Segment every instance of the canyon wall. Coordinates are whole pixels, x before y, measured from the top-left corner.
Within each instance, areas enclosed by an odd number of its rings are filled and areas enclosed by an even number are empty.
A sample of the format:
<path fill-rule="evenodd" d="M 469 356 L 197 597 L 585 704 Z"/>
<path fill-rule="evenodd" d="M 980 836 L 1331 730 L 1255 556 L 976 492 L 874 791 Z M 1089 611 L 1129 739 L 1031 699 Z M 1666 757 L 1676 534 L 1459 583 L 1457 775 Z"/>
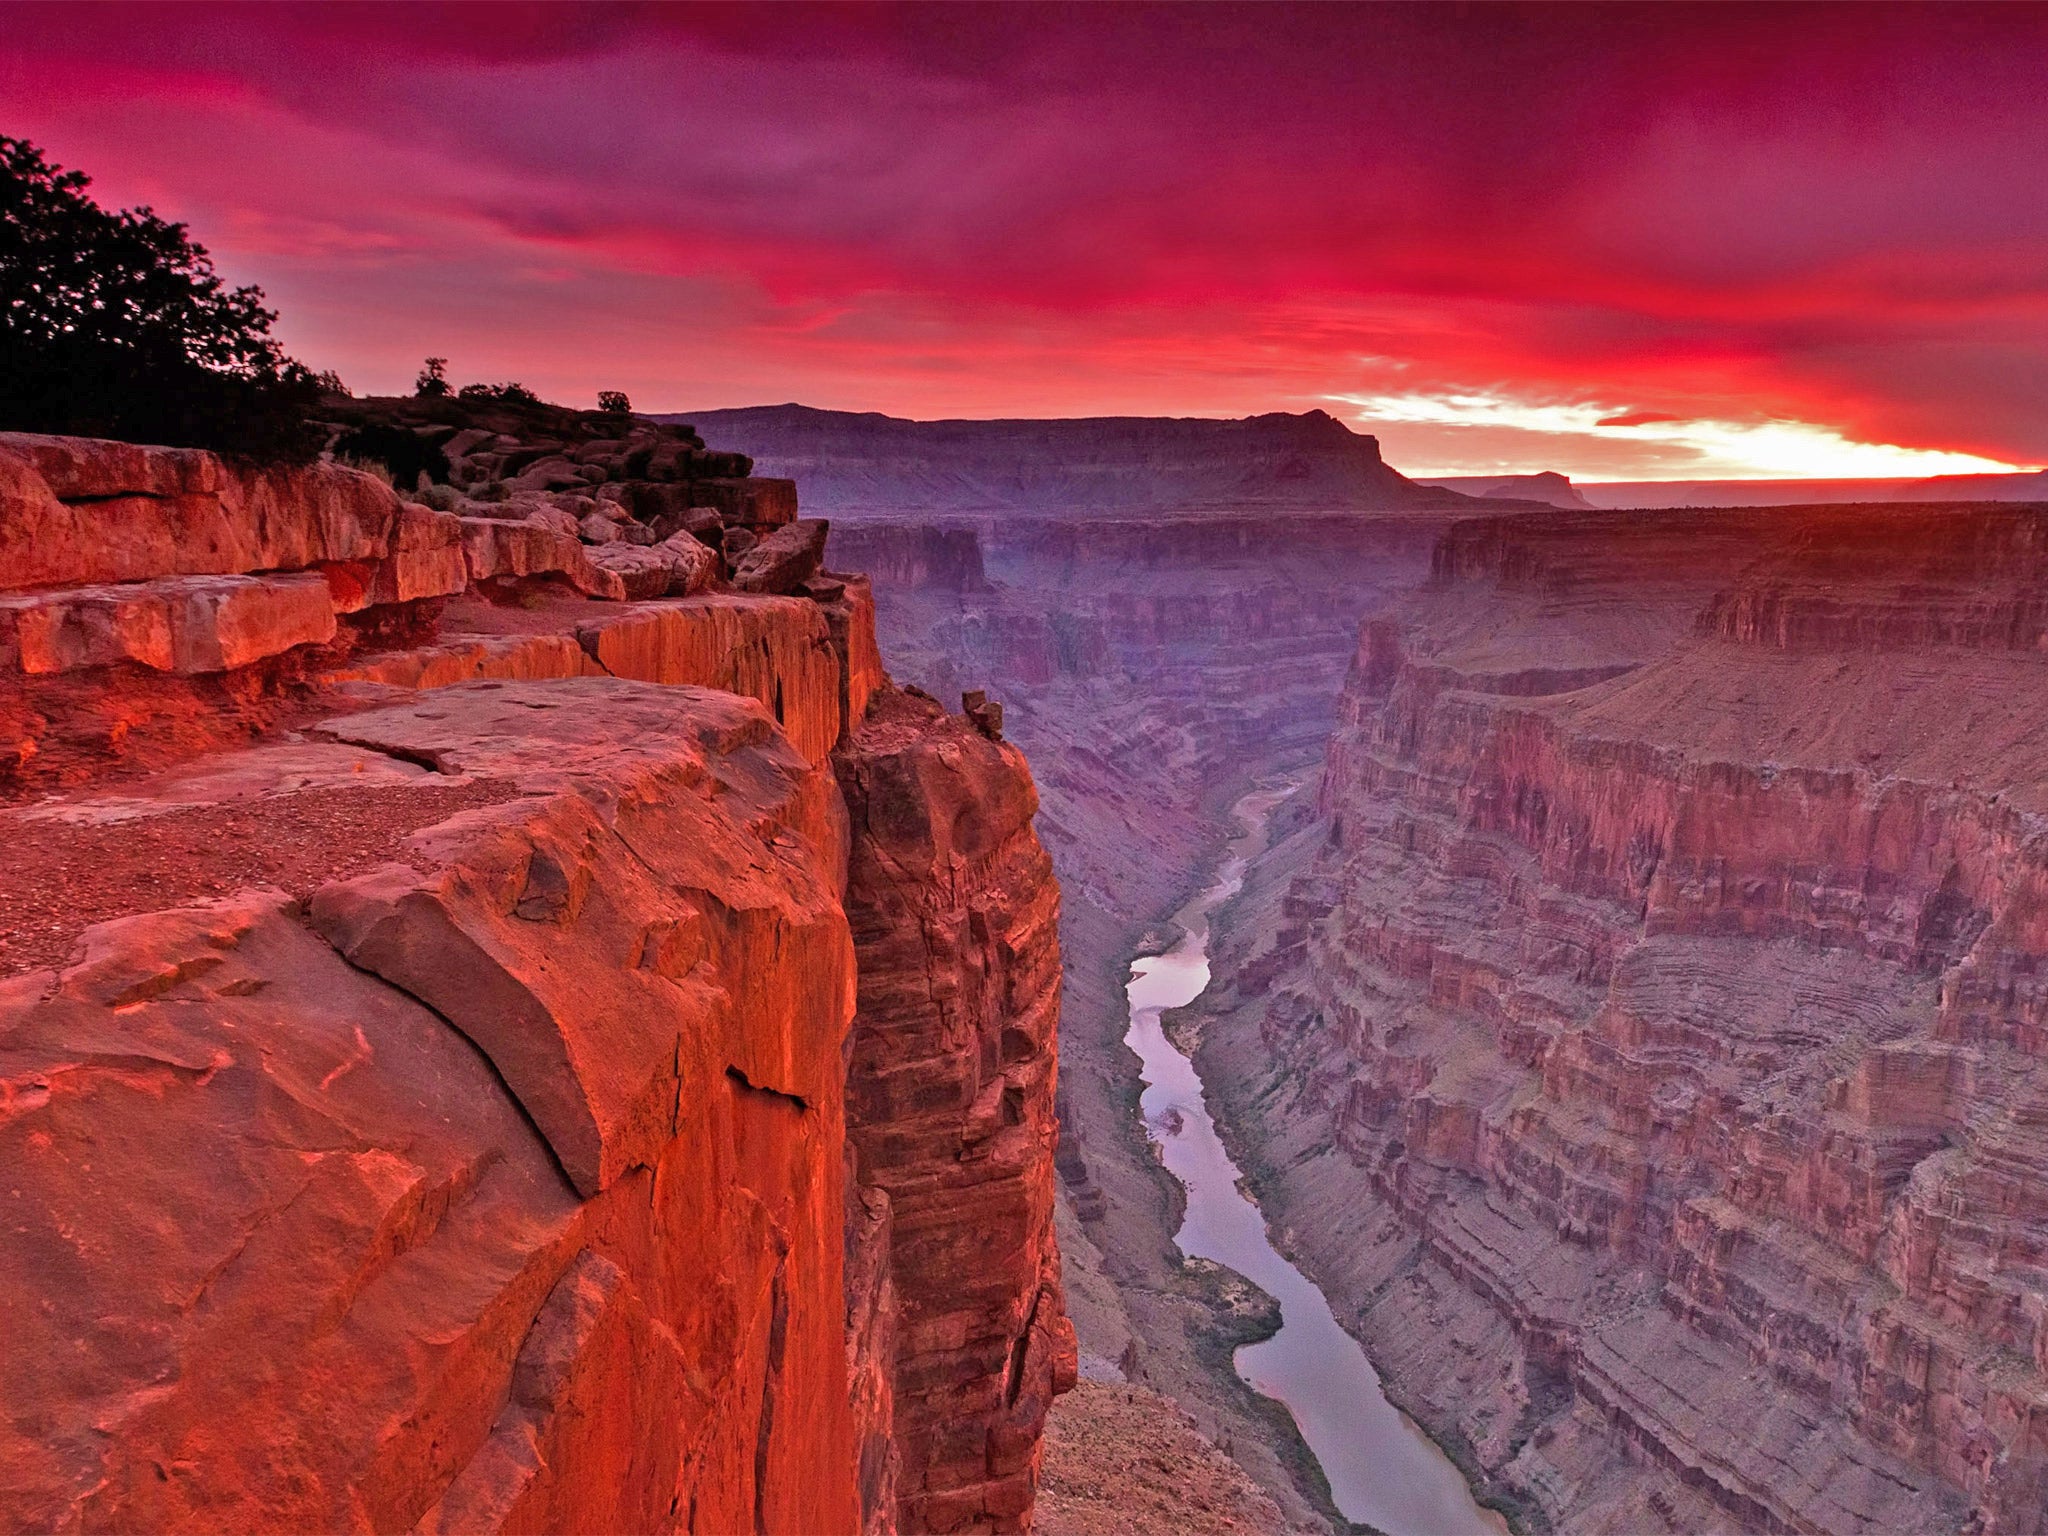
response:
<path fill-rule="evenodd" d="M 2043 1064 L 2044 858 L 2048 510 L 1928 507 L 1557 515 L 1463 522 L 1445 533 L 1421 590 L 1363 625 L 1316 804 L 1295 806 L 1272 853 L 1218 927 L 1219 989 L 1204 1005 L 1200 1061 L 1281 1238 L 1368 1347 L 1395 1396 L 1538 1529 L 2038 1532 L 2048 1491 L 2048 1080 Z"/>
<path fill-rule="evenodd" d="M 990 688 L 1005 706 L 1004 731 L 1028 752 L 1042 797 L 1036 826 L 1061 875 L 1060 1212 L 1067 1294 L 1089 1374 L 1112 1384 L 1123 1378 L 1167 1394 L 1282 1502 L 1288 1527 L 1325 1528 L 1332 1519 L 1283 1413 L 1276 1417 L 1235 1378 L 1228 1343 L 1244 1331 L 1241 1288 L 1211 1266 L 1185 1264 L 1174 1245 L 1180 1191 L 1151 1153 L 1135 1110 L 1136 1059 L 1123 1044 L 1125 970 L 1134 951 L 1203 878 L 1229 803 L 1251 781 L 1313 765 L 1331 730 L 1359 616 L 1424 577 L 1442 520 L 1427 515 L 1214 514 L 1101 517 L 837 521 L 833 541 L 842 559 L 874 576 L 879 628 L 898 675 L 948 700 L 964 689 Z M 1145 1431 L 1133 1430 L 1151 1391 L 1099 1399 L 1067 1431 L 1070 1444 L 1101 1437 L 1106 1419 L 1126 1440 L 1095 1450 L 1102 1466 L 1143 1461 L 1143 1441 L 1178 1442 L 1188 1432 L 1171 1410 Z M 1226 1466 L 1209 1477 L 1220 1487 L 1241 1476 Z M 1116 1503 L 1115 1482 L 1095 1496 Z"/>
<path fill-rule="evenodd" d="M 203 453 L 0 435 L 0 705 L 10 873 L 0 885 L 0 1141 L 6 1148 L 0 1526 L 10 1530 L 1001 1531 L 1028 1527 L 1044 1413 L 1075 1370 L 1051 1212 L 1059 975 L 1056 881 L 1030 827 L 1036 792 L 1021 752 L 893 685 L 882 671 L 866 579 L 820 571 L 823 525 L 795 522 L 794 493 L 675 442 L 523 445 L 498 433 L 492 469 L 569 464 L 528 498 L 430 507 L 346 468 L 242 471 Z M 691 464 L 727 473 L 717 505 L 695 508 Z"/>

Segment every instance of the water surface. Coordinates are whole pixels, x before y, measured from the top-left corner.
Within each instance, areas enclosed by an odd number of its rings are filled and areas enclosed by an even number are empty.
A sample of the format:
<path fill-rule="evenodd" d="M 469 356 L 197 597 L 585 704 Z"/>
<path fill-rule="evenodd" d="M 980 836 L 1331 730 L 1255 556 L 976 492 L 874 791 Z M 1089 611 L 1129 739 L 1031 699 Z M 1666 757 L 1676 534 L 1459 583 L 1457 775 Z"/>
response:
<path fill-rule="evenodd" d="M 1497 1536 L 1508 1529 L 1498 1513 L 1477 1506 L 1460 1472 L 1410 1419 L 1387 1401 L 1374 1368 L 1357 1342 L 1338 1325 L 1322 1292 L 1270 1245 L 1261 1211 L 1240 1187 L 1240 1174 L 1219 1141 L 1195 1067 L 1162 1033 L 1160 1011 L 1190 1003 L 1209 984 L 1208 912 L 1241 889 L 1247 859 L 1263 839 L 1264 821 L 1285 792 L 1268 790 L 1247 795 L 1234 810 L 1249 830 L 1232 845 L 1215 881 L 1175 916 L 1183 934 L 1168 952 L 1134 961 L 1127 990 L 1131 1022 L 1126 1040 L 1142 1061 L 1142 1113 L 1167 1167 L 1187 1188 L 1186 1216 L 1176 1239 L 1183 1252 L 1218 1262 L 1245 1276 L 1280 1301 L 1283 1325 L 1274 1338 L 1237 1350 L 1237 1371 L 1255 1390 L 1286 1405 L 1321 1465 L 1341 1514 L 1395 1536 Z"/>

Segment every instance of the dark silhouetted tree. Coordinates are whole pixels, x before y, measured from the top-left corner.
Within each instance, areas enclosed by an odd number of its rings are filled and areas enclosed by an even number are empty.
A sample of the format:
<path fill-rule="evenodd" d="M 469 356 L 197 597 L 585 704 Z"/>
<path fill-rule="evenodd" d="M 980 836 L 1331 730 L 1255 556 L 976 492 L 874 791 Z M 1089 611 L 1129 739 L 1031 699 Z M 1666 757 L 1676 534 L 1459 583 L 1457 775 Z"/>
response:
<path fill-rule="evenodd" d="M 460 400 L 474 404 L 503 404 L 533 406 L 541 404 L 538 395 L 517 381 L 493 385 L 480 383 L 464 384 L 457 393 Z"/>
<path fill-rule="evenodd" d="M 447 359 L 443 357 L 428 357 L 416 378 L 415 395 L 423 397 L 447 396 L 450 392 L 450 387 L 446 378 Z"/>
<path fill-rule="evenodd" d="M 315 376 L 285 355 L 269 332 L 275 318 L 255 286 L 228 288 L 182 224 L 165 221 L 146 208 L 108 212 L 87 196 L 88 176 L 56 167 L 25 140 L 0 136 L 0 429 L 86 434 L 181 446 L 203 446 L 266 460 L 309 458 L 319 443 L 305 416 L 321 392 Z"/>
<path fill-rule="evenodd" d="M 599 391 L 597 398 L 598 411 L 608 414 L 631 415 L 632 409 L 629 397 L 624 391 L 610 390 Z"/>

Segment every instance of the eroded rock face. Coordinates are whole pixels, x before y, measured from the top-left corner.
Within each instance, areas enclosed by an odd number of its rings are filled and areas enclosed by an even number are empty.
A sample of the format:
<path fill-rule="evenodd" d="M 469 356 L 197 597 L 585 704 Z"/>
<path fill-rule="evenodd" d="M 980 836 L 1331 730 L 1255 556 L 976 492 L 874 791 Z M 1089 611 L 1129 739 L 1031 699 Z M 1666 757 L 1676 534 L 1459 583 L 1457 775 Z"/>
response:
<path fill-rule="evenodd" d="M 2030 741 L 2041 726 L 2039 511 L 1776 509 L 1768 514 L 1667 514 L 1467 524 L 1443 541 L 1429 588 L 1363 634 L 1322 784 L 1322 822 L 1294 840 L 1302 872 L 1261 916 L 1246 918 L 1220 969 L 1241 979 L 1205 1058 L 1252 1120 L 1280 1219 L 1423 1419 L 1462 1434 L 1504 1486 L 1565 1529 L 2037 1530 L 2048 1487 L 2048 1093 L 2037 974 L 2044 954 L 2043 775 Z"/>
<path fill-rule="evenodd" d="M 0 444 L 0 589 L 148 580 L 156 577 L 299 569 L 324 562 L 372 559 L 387 554 L 400 501 L 390 488 L 367 474 L 325 465 L 289 470 L 235 470 L 205 451 L 148 447 L 102 440 L 6 433 Z"/>
<path fill-rule="evenodd" d="M 907 1531 L 1014 1531 L 1028 1529 L 1043 1420 L 1054 1395 L 1073 1384 L 1076 1346 L 1062 1307 L 1058 1248 L 1052 1225 L 1058 989 L 1057 892 L 1049 860 L 1030 829 L 1037 798 L 1019 751 L 991 741 L 927 699 L 885 691 L 835 758 L 853 830 L 848 910 L 859 958 L 859 996 L 849 1077 L 849 1126 L 862 1180 L 888 1196 L 891 1264 L 899 1308 L 894 1382 L 901 1528 Z"/>
<path fill-rule="evenodd" d="M 402 861 L 296 893 L 260 893 L 91 929 L 76 963 L 5 984 L 4 1072 L 11 1089 L 10 1310 L 33 1321 L 9 1355 L 71 1364 L 12 1375 L 6 1466 L 15 1528 L 812 1529 L 851 1528 L 856 1497 L 842 1298 L 841 1043 L 852 1006 L 852 946 L 838 902 L 842 834 L 831 780 L 789 748 L 758 705 L 719 694 L 595 680 L 441 690 L 420 706 L 352 716 L 344 734 L 506 783 L 513 796 L 414 834 Z"/>

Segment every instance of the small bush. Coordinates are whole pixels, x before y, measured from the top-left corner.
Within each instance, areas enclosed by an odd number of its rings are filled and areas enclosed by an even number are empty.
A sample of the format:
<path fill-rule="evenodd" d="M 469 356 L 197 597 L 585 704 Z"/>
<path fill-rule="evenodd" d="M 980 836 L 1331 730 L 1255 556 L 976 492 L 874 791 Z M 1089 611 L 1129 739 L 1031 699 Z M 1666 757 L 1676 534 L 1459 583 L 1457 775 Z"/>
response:
<path fill-rule="evenodd" d="M 624 391 L 607 390 L 598 392 L 597 403 L 599 411 L 607 414 L 630 415 L 633 410 L 629 397 Z"/>
<path fill-rule="evenodd" d="M 500 404 L 538 406 L 542 403 L 536 394 L 516 381 L 493 385 L 474 383 L 462 386 L 457 395 L 461 401 L 473 404 Z"/>
<path fill-rule="evenodd" d="M 427 357 L 415 381 L 415 395 L 421 397 L 445 397 L 451 392 L 446 377 L 447 358 L 442 357 Z"/>

